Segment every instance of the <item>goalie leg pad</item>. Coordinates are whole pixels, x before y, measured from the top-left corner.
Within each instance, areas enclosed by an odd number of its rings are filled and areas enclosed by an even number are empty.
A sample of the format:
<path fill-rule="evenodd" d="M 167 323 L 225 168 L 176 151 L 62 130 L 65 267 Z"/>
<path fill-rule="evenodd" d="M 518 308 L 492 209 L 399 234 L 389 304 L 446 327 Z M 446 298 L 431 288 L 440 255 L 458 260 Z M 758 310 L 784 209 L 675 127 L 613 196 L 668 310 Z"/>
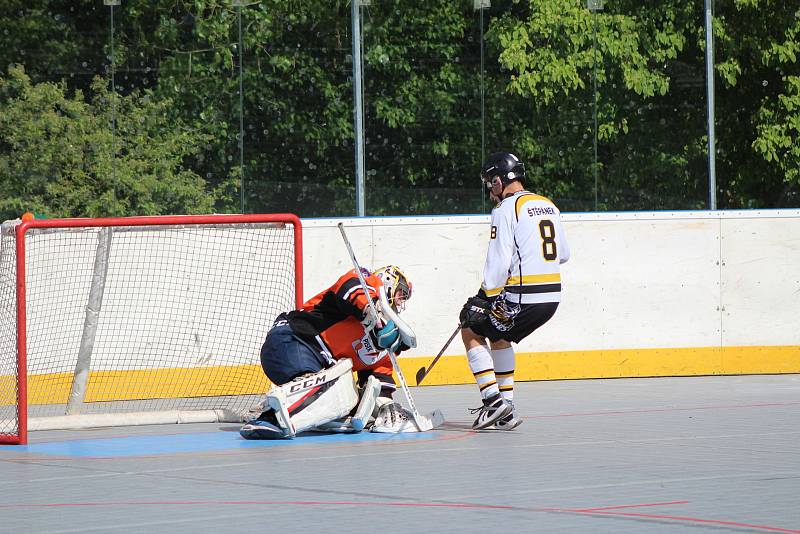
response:
<path fill-rule="evenodd" d="M 359 431 L 363 430 L 373 413 L 376 403 L 377 398 L 380 393 L 381 387 L 380 381 L 374 376 L 369 376 L 363 387 L 360 400 L 356 411 L 351 420 L 351 425 L 355 431 Z"/>
<path fill-rule="evenodd" d="M 267 405 L 275 411 L 279 423 L 288 438 L 298 433 L 315 428 L 348 415 L 358 402 L 358 394 L 352 372 L 352 360 L 344 358 L 331 367 L 313 374 L 304 375 L 284 384 L 271 388 L 267 395 Z"/>
<path fill-rule="evenodd" d="M 318 426 L 312 430 L 323 432 L 342 433 L 354 433 L 361 432 L 372 418 L 373 412 L 376 405 L 376 401 L 381 389 L 381 385 L 379 380 L 373 376 L 369 376 L 360 391 L 361 394 L 359 402 L 352 416 L 333 420 Z"/>
<path fill-rule="evenodd" d="M 311 431 L 327 433 L 356 433 L 361 431 L 355 429 L 351 423 L 351 417 L 346 417 L 334 420 L 311 429 Z"/>

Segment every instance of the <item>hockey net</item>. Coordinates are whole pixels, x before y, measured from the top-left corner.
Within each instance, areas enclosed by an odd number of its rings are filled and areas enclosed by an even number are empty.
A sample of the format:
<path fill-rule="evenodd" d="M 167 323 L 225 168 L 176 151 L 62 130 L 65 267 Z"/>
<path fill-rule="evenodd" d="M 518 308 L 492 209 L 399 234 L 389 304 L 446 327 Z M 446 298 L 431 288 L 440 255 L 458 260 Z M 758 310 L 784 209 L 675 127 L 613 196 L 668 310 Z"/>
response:
<path fill-rule="evenodd" d="M 299 306 L 302 301 L 302 253 L 300 220 L 293 215 L 214 215 L 189 216 L 13 221 L 3 222 L 0 246 L 0 443 L 27 443 L 27 430 L 183 422 L 239 420 L 269 388 L 259 362 L 260 348 L 268 328 L 279 313 Z"/>

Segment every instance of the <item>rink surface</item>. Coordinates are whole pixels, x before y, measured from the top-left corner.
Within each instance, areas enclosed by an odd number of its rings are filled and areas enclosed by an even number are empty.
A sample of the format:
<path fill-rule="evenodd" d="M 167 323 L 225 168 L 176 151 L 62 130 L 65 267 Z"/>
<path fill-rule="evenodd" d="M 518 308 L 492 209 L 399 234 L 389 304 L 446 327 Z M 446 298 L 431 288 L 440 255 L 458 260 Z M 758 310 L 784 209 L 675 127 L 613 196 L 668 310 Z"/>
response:
<path fill-rule="evenodd" d="M 32 433 L 27 446 L 0 446 L 0 479 L 5 489 L 0 497 L 0 531 L 18 533 L 112 532 L 174 533 L 271 532 L 421 533 L 432 532 L 583 532 L 632 533 L 695 532 L 800 532 L 800 375 L 778 375 L 529 382 L 516 384 L 516 402 L 525 422 L 513 432 L 471 431 L 468 408 L 479 405 L 476 386 L 442 386 L 411 388 L 422 411 L 441 408 L 447 419 L 444 428 L 424 434 L 303 435 L 292 441 L 260 442 L 242 440 L 233 424 L 196 424 Z"/>

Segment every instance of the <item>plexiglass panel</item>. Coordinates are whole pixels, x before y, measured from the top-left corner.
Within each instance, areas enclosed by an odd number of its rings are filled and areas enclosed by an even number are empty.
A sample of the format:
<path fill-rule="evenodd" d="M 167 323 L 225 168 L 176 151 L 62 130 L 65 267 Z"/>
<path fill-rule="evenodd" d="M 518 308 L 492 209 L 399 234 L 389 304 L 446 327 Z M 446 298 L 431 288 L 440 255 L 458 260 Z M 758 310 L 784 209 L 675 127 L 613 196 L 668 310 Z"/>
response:
<path fill-rule="evenodd" d="M 0 213 L 7 219 L 29 210 L 48 217 L 225 212 L 293 212 L 305 218 L 358 215 L 354 82 L 358 70 L 363 99 L 364 215 L 486 213 L 492 207 L 480 187 L 479 168 L 490 152 L 512 151 L 526 163 L 528 189 L 552 198 L 565 211 L 668 210 L 703 209 L 710 206 L 708 95 L 706 89 L 706 1 L 660 3 L 544 0 L 516 2 L 509 0 L 359 0 L 360 42 L 353 42 L 353 5 L 348 1 L 225 0 L 196 2 L 113 0 L 62 3 L 10 0 L 0 15 L 0 44 L 2 127 Z M 713 23 L 718 34 L 714 70 L 716 197 L 720 208 L 758 208 L 798 206 L 798 135 L 792 125 L 800 108 L 800 79 L 793 56 L 800 30 L 800 16 L 789 5 L 769 11 L 744 3 L 722 6 Z M 360 51 L 360 69 L 353 69 L 356 46 Z"/>

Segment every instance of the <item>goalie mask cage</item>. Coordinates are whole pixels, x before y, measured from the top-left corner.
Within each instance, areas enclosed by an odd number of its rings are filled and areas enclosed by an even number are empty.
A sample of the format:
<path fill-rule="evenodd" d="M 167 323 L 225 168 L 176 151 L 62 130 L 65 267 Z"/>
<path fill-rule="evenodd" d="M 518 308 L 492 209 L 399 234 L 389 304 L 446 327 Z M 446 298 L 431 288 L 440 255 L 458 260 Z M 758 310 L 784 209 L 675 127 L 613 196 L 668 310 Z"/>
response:
<path fill-rule="evenodd" d="M 263 215 L 217 215 L 11 221 L 3 223 L 0 245 L 0 443 L 26 444 L 28 430 L 58 429 L 180 422 L 240 421 L 251 405 L 264 396 L 269 385 L 260 366 L 260 347 L 277 314 L 302 305 L 302 243 L 300 219 L 290 214 Z"/>

